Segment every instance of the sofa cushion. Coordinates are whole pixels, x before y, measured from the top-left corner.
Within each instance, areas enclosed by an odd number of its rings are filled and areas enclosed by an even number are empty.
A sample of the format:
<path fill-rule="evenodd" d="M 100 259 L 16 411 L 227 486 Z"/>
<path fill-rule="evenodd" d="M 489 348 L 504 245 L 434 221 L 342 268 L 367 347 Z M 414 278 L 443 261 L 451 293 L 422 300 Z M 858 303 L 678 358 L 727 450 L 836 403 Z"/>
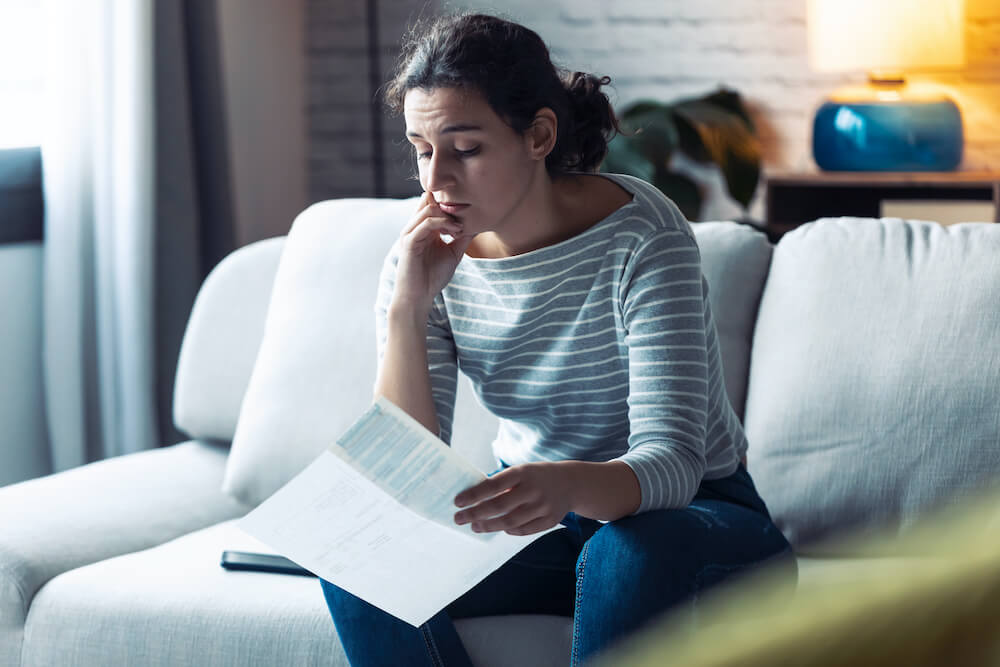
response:
<path fill-rule="evenodd" d="M 152 549 L 114 558 L 72 571 L 53 579 L 39 592 L 31 608 L 25 630 L 22 667 L 64 664 L 81 666 L 128 665 L 159 666 L 192 665 L 233 666 L 314 665 L 328 667 L 347 664 L 317 578 L 224 570 L 218 565 L 223 549 L 268 550 L 229 522 L 223 522 Z M 570 618 L 528 615 L 461 619 L 455 624 L 476 665 L 488 667 L 517 667 L 565 663 L 569 655 L 572 623 Z"/>
<path fill-rule="evenodd" d="M 776 247 L 760 307 L 752 351 L 745 422 L 749 443 L 749 468 L 779 527 L 801 553 L 837 553 L 836 534 L 848 528 L 855 534 L 876 530 L 905 534 L 923 513 L 946 500 L 957 500 L 1000 475 L 1000 229 L 1000 225 L 972 223 L 943 227 L 930 222 L 863 219 L 826 219 L 801 227 L 784 237 Z"/>
<path fill-rule="evenodd" d="M 244 514 L 247 510 L 219 491 L 227 449 L 199 442 L 187 443 L 115 457 L 56 474 L 0 488 L 0 665 L 16 665 L 21 646 L 21 636 L 27 612 L 38 589 L 55 576 L 106 558 L 155 546 L 184 534 Z"/>
<path fill-rule="evenodd" d="M 719 337 L 725 382 L 729 399 L 738 416 L 743 419 L 752 336 L 758 308 L 772 253 L 773 248 L 763 233 L 749 226 L 732 222 L 700 222 L 692 225 L 701 255 L 703 273 L 709 285 L 709 299 Z"/>
<path fill-rule="evenodd" d="M 259 504 L 308 465 L 326 447 L 336 440 L 371 403 L 376 371 L 374 307 L 379 274 L 384 258 L 416 207 L 416 199 L 346 199 L 317 203 L 298 216 L 288 234 L 277 270 L 259 351 L 242 405 L 222 488 L 235 498 L 252 505 Z M 461 384 L 456 403 L 456 449 L 483 468 L 494 469 L 489 451 L 498 423 Z M 462 432 L 463 424 L 474 430 Z"/>
<path fill-rule="evenodd" d="M 228 444 L 233 438 L 242 401 L 247 388 L 261 340 L 273 282 L 284 241 L 284 236 L 250 244 L 230 254 L 212 270 L 200 288 L 189 318 L 179 355 L 173 402 L 174 425 L 193 438 L 217 440 Z"/>

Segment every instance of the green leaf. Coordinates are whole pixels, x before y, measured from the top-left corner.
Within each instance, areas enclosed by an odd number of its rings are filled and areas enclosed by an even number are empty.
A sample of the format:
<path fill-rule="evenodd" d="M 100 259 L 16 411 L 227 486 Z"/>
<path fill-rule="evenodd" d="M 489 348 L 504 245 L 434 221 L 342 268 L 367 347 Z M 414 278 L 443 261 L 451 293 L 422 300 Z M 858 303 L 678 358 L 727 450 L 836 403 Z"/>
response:
<path fill-rule="evenodd" d="M 756 131 L 751 117 L 747 111 L 738 92 L 725 88 L 720 88 L 719 90 L 704 97 L 703 99 L 710 104 L 724 108 L 741 117 L 746 123 L 752 132 Z"/>
<path fill-rule="evenodd" d="M 620 115 L 620 120 L 627 122 L 631 122 L 635 117 L 643 115 L 647 113 L 662 110 L 667 107 L 663 103 L 652 100 L 640 100 L 631 104 L 624 109 Z"/>
<path fill-rule="evenodd" d="M 608 173 L 617 173 L 631 175 L 649 182 L 653 181 L 656 171 L 656 167 L 643 153 L 641 149 L 641 142 L 630 136 L 618 134 L 609 142 L 608 151 L 600 167 L 601 171 Z"/>
<path fill-rule="evenodd" d="M 672 111 L 667 107 L 659 103 L 644 101 L 632 105 L 623 113 L 620 123 L 623 135 L 635 140 L 639 150 L 654 166 L 666 168 L 674 151 L 678 147 L 679 139 Z"/>
<path fill-rule="evenodd" d="M 675 203 L 688 220 L 694 221 L 699 219 L 703 198 L 702 192 L 698 184 L 684 174 L 662 170 L 651 182 Z"/>
<path fill-rule="evenodd" d="M 681 101 L 673 107 L 682 149 L 695 160 L 714 163 L 718 166 L 726 181 L 728 191 L 734 199 L 746 208 L 755 194 L 760 175 L 761 146 L 751 126 L 745 119 L 745 113 L 734 112 L 729 106 L 735 103 L 733 96 L 717 93 L 712 96 Z"/>
<path fill-rule="evenodd" d="M 666 165 L 657 166 L 648 160 L 641 150 L 641 143 L 636 137 L 618 135 L 609 142 L 607 155 L 601 165 L 601 171 L 606 172 L 632 175 L 653 185 L 674 201 L 689 220 L 696 220 L 700 213 L 703 197 L 700 187 L 687 176 L 669 171 Z"/>
<path fill-rule="evenodd" d="M 738 93 L 724 88 L 710 94 L 666 104 L 653 100 L 641 100 L 630 105 L 620 113 L 621 134 L 612 140 L 602 170 L 630 174 L 651 182 L 676 202 L 689 219 L 697 219 L 703 198 L 700 188 L 693 180 L 671 170 L 671 158 L 676 150 L 680 150 L 697 162 L 715 164 L 723 174 L 729 194 L 744 207 L 748 207 L 754 196 L 760 177 L 761 149 L 751 120 Z"/>

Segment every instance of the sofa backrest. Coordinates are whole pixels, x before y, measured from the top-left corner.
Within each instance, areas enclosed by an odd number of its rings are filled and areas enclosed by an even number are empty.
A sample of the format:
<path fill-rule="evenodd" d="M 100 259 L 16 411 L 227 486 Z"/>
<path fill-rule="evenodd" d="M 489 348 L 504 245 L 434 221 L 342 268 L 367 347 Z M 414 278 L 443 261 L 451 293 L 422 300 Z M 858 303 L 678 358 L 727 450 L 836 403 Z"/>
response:
<path fill-rule="evenodd" d="M 777 524 L 802 554 L 842 555 L 852 542 L 842 540 L 844 530 L 904 536 L 933 507 L 967 497 L 1000 475 L 1000 224 L 972 223 L 943 227 L 932 222 L 846 218 L 821 220 L 786 234 L 776 246 L 755 329 L 745 421 L 749 443 L 749 469 Z"/>
<path fill-rule="evenodd" d="M 177 427 L 193 438 L 232 441 L 262 336 L 273 282 L 284 245 L 284 237 L 254 243 L 232 253 L 212 271 L 205 281 L 194 304 L 180 353 L 174 401 L 174 419 Z M 742 415 L 752 332 L 757 308 L 772 249 L 763 234 L 746 226 L 728 222 L 694 224 L 720 339 L 727 390 L 737 412 Z M 352 303 L 338 305 L 350 334 L 336 337 L 350 374 L 371 376 L 344 378 L 343 392 L 352 399 L 369 392 L 374 381 L 374 327 L 373 300 L 381 262 L 357 261 L 359 257 L 384 257 L 397 235 L 397 228 L 376 222 L 400 202 L 373 199 L 320 202 L 303 212 L 295 224 L 352 225 L 354 229 L 370 229 L 370 233 L 350 234 L 350 243 L 316 250 L 325 254 L 325 261 L 350 267 L 343 279 L 350 279 Z M 490 444 L 496 431 L 496 419 L 480 406 L 463 376 L 460 381 L 455 420 L 455 447 L 482 469 L 493 468 Z"/>
<path fill-rule="evenodd" d="M 739 417 L 743 420 L 753 331 L 760 301 L 774 249 L 763 233 L 748 226 L 729 222 L 702 222 L 693 225 L 701 256 L 703 273 L 709 286 L 709 300 L 718 333 L 723 362 L 724 379 L 730 401 Z"/>
<path fill-rule="evenodd" d="M 262 337 L 272 286 L 285 239 L 278 237 L 252 243 L 231 253 L 212 270 L 203 283 L 193 304 L 179 354 L 173 401 L 173 418 L 176 427 L 194 439 L 232 441 L 242 401 L 248 385 Z"/>

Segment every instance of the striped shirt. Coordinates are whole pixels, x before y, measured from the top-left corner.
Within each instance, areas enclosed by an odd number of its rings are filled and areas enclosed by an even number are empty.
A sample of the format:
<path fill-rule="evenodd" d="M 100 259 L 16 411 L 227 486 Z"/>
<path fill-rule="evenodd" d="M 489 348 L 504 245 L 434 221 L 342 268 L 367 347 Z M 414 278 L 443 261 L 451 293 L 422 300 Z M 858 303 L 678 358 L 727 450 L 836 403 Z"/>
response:
<path fill-rule="evenodd" d="M 501 420 L 493 446 L 494 455 L 507 465 L 552 460 L 623 461 L 636 473 L 642 494 L 638 511 L 687 506 L 702 480 L 721 478 L 734 472 L 747 447 L 746 437 L 725 391 L 718 339 L 693 231 L 675 205 L 653 186 L 629 176 L 605 175 L 634 195 L 631 201 L 582 233 L 564 241 L 523 254 L 500 259 L 462 258 L 450 282 L 435 300 L 427 326 L 428 365 L 442 439 L 450 443 L 458 368 L 470 378 L 481 403 Z M 379 360 L 386 341 L 386 313 L 393 290 L 398 247 L 394 246 L 382 268 L 376 309 Z"/>

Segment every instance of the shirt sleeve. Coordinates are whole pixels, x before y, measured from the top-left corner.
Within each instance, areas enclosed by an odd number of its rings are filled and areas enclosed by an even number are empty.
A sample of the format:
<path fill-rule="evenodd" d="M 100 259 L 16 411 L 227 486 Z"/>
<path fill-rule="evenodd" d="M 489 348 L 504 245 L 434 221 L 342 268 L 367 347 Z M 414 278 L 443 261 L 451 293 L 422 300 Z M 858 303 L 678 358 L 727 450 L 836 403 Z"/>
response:
<path fill-rule="evenodd" d="M 430 312 L 427 325 L 427 344 L 428 364 L 433 398 L 439 425 L 439 437 L 449 445 L 452 433 L 457 382 L 457 354 L 442 295 L 438 295 Z M 384 262 L 380 275 L 375 308 L 377 355 L 377 368 L 380 373 L 385 349 L 388 329 L 387 313 L 395 285 L 395 277 L 398 260 L 398 246 L 394 245 Z"/>
<path fill-rule="evenodd" d="M 630 426 L 629 450 L 619 458 L 631 467 L 639 480 L 641 500 L 637 513 L 655 509 L 684 507 L 691 502 L 703 477 L 706 464 L 705 446 L 708 400 L 708 370 L 704 298 L 705 292 L 698 246 L 691 236 L 677 229 L 661 230 L 638 247 L 625 267 L 619 295 L 628 351 L 629 379 L 628 413 Z"/>

